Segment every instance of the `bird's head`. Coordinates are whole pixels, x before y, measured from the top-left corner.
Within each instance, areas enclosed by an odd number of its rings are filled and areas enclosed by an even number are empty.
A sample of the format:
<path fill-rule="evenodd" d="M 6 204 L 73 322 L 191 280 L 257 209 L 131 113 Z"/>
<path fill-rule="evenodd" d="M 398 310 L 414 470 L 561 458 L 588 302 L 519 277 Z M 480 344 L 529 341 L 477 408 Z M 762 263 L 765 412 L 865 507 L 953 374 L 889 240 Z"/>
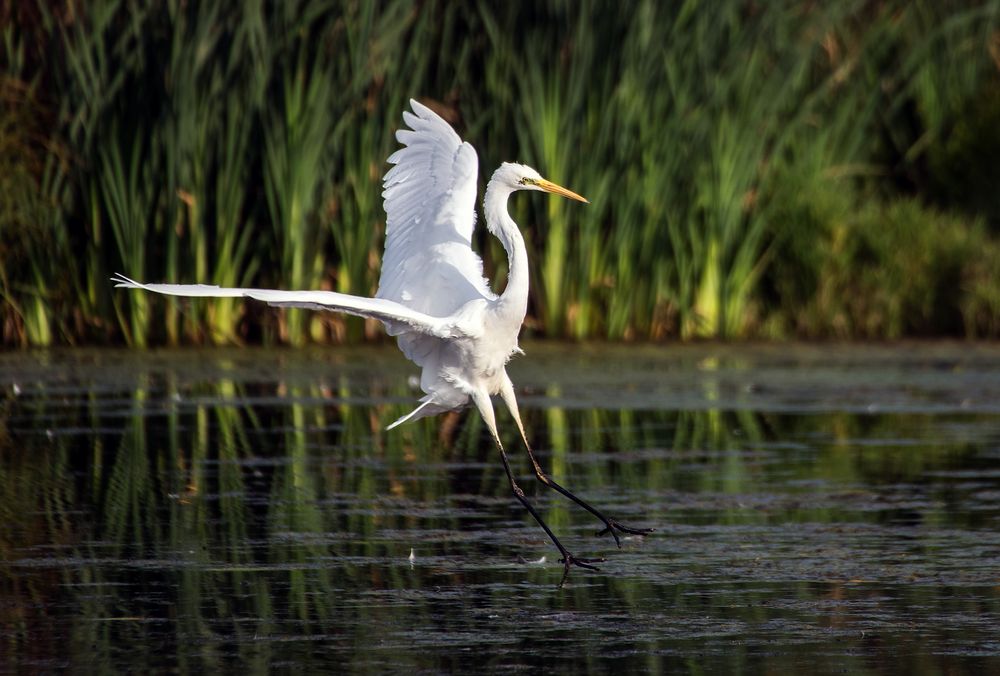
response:
<path fill-rule="evenodd" d="M 586 203 L 590 203 L 587 199 L 574 192 L 545 179 L 534 169 L 525 165 L 507 162 L 502 164 L 497 173 L 511 190 L 532 190 L 548 192 Z"/>

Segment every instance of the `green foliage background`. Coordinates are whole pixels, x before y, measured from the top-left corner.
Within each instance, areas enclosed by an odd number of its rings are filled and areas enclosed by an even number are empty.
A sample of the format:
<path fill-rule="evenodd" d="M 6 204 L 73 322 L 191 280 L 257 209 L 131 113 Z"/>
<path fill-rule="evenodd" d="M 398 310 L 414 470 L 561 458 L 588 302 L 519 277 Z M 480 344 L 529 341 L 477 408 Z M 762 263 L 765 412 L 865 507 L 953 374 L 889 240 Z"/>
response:
<path fill-rule="evenodd" d="M 117 271 L 142 280 L 338 290 L 370 295 L 377 285 L 383 226 L 379 183 L 408 99 L 415 96 L 439 111 L 479 150 L 482 182 L 502 160 L 520 160 L 592 199 L 589 208 L 544 198 L 512 200 L 512 211 L 526 232 L 534 273 L 528 333 L 553 337 L 629 339 L 764 337 L 886 338 L 913 335 L 996 336 L 1000 331 L 1000 164 L 1000 1 L 938 1 L 614 2 L 555 0 L 529 3 L 302 0 L 278 2 L 70 1 L 0 4 L 0 278 L 2 343 L 12 345 L 125 341 L 131 344 L 350 341 L 378 335 L 373 326 L 339 316 L 271 311 L 230 299 L 192 303 L 112 290 L 108 277 Z M 484 230 L 477 243 L 499 287 L 507 261 Z"/>

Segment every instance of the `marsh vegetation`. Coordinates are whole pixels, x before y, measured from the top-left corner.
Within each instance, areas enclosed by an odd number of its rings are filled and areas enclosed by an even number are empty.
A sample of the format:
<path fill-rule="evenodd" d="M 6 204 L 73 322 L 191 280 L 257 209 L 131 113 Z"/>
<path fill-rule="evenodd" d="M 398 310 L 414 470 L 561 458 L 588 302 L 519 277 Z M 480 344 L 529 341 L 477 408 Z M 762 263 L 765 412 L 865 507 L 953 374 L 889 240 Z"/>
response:
<path fill-rule="evenodd" d="M 144 280 L 290 288 L 328 288 L 367 296 L 375 290 L 382 243 L 381 177 L 408 97 L 419 96 L 442 112 L 479 151 L 484 177 L 502 160 L 521 160 L 591 198 L 591 207 L 570 212 L 557 201 L 518 202 L 514 217 L 525 226 L 535 269 L 528 335 L 589 338 L 997 336 L 1000 331 L 997 160 L 1000 143 L 1000 2 L 891 0 L 672 3 L 638 0 L 622 12 L 618 3 L 592 1 L 523 3 L 300 0 L 279 3 L 68 1 L 3 5 L 0 87 L 0 327 L 7 346 L 123 342 L 133 345 L 357 341 L 377 333 L 357 321 L 292 311 L 274 314 L 232 299 L 190 304 L 110 291 L 108 277 L 116 271 Z M 477 242 L 493 278 L 502 279 L 506 259 L 484 231 Z"/>

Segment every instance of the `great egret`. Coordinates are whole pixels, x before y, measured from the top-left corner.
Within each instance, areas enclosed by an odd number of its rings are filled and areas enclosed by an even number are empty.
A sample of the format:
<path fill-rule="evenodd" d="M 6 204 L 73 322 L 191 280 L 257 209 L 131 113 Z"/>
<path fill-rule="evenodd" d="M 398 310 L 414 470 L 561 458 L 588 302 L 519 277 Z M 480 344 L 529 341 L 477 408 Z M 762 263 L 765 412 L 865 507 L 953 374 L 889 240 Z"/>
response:
<path fill-rule="evenodd" d="M 499 394 L 511 413 L 521 435 L 538 480 L 577 503 L 605 524 L 598 535 L 611 534 L 620 549 L 619 533 L 644 534 L 652 530 L 627 527 L 602 513 L 548 477 L 530 448 L 520 417 L 513 386 L 504 367 L 518 349 L 518 335 L 526 313 L 529 290 L 528 259 L 522 235 L 506 209 L 509 196 L 517 190 L 544 191 L 587 203 L 586 199 L 541 177 L 535 169 L 516 163 L 502 163 L 489 181 L 483 202 L 488 231 L 501 241 L 510 261 L 506 290 L 497 296 L 483 277 L 483 262 L 470 246 L 475 223 L 478 158 L 473 146 L 464 142 L 444 120 L 427 107 L 411 99 L 412 113 L 404 110 L 403 117 L 409 128 L 397 131 L 396 138 L 403 146 L 387 159 L 393 166 L 383 178 L 384 207 L 387 214 L 385 253 L 375 299 L 325 291 L 295 291 L 174 284 L 143 284 L 117 274 L 115 286 L 185 297 L 249 297 L 275 306 L 337 311 L 378 319 L 396 339 L 404 355 L 422 368 L 421 389 L 426 393 L 415 410 L 393 422 L 389 428 L 426 416 L 462 408 L 472 400 L 485 421 L 498 448 L 512 491 L 560 551 L 564 568 L 563 583 L 572 565 L 595 570 L 600 559 L 575 558 L 551 531 L 517 485 L 497 430 L 491 396 Z"/>

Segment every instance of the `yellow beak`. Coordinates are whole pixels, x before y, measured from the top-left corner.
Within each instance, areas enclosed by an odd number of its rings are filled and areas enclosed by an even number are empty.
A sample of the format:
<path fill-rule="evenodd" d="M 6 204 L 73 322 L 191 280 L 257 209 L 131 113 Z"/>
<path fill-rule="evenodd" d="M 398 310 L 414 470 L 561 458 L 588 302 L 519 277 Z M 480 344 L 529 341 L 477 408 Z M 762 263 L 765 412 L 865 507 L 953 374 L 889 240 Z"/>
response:
<path fill-rule="evenodd" d="M 563 187 L 544 179 L 537 180 L 537 186 L 548 192 L 589 204 L 587 199 L 576 193 Z"/>

